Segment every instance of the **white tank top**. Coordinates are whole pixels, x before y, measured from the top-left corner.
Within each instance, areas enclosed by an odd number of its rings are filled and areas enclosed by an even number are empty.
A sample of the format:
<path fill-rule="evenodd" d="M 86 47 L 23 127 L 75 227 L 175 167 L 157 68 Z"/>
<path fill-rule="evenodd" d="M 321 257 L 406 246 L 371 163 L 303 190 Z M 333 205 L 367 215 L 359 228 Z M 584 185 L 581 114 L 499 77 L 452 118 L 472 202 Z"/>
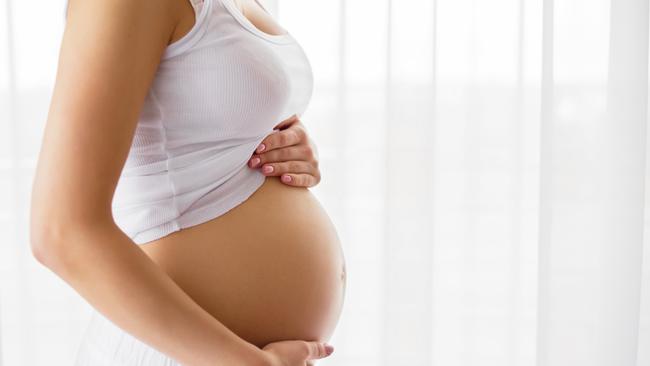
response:
<path fill-rule="evenodd" d="M 310 100 L 313 88 L 312 70 L 304 51 L 289 32 L 279 35 L 271 35 L 260 30 L 241 13 L 232 0 L 190 0 L 196 15 L 196 22 L 187 34 L 167 47 L 143 105 L 130 150 L 113 197 L 112 210 L 115 223 L 138 245 L 166 236 L 171 233 L 218 217 L 244 201 L 262 185 L 266 177 L 259 168 L 249 168 L 247 162 L 261 141 L 272 132 L 275 125 L 294 114 L 302 115 Z"/>

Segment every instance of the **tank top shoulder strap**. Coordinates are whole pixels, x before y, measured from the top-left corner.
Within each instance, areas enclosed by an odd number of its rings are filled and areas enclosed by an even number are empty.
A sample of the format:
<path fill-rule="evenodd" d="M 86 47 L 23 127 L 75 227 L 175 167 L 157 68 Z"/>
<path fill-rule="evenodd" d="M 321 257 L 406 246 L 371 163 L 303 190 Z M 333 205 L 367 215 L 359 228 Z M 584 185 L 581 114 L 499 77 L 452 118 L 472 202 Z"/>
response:
<path fill-rule="evenodd" d="M 189 0 L 195 11 L 195 22 L 191 29 L 183 36 L 168 46 L 163 55 L 163 60 L 180 54 L 191 48 L 200 38 L 206 31 L 209 15 L 213 6 L 213 0 Z"/>
<path fill-rule="evenodd" d="M 210 4 L 207 4 L 213 1 L 211 0 L 183 0 L 185 1 L 189 1 L 194 10 L 196 17 L 195 16 L 196 22 L 197 23 L 198 23 L 199 17 L 203 8 L 208 6 Z"/>
<path fill-rule="evenodd" d="M 201 6 L 203 6 L 205 1 L 208 1 L 206 0 L 189 0 L 189 1 L 195 10 L 195 12 L 197 12 L 199 11 Z"/>

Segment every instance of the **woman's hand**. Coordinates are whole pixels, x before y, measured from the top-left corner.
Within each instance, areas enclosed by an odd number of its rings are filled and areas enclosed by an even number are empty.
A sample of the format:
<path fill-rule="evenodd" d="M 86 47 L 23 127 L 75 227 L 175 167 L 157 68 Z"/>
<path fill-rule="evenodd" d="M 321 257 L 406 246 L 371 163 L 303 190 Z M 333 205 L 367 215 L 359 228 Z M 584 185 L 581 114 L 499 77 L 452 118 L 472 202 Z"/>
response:
<path fill-rule="evenodd" d="M 330 356 L 334 350 L 332 346 L 322 342 L 318 342 L 297 340 L 291 340 L 289 341 L 280 341 L 267 344 L 262 350 L 267 361 L 267 366 L 311 366 L 315 365 L 315 360 Z"/>
<path fill-rule="evenodd" d="M 249 160 L 249 167 L 254 168 L 261 167 L 263 175 L 270 176 L 280 176 L 283 183 L 294 186 L 311 187 L 319 183 L 321 178 L 320 174 L 317 148 L 309 137 L 305 128 L 298 116 L 294 115 L 288 119 L 281 122 L 274 127 L 274 132 L 265 137 Z"/>

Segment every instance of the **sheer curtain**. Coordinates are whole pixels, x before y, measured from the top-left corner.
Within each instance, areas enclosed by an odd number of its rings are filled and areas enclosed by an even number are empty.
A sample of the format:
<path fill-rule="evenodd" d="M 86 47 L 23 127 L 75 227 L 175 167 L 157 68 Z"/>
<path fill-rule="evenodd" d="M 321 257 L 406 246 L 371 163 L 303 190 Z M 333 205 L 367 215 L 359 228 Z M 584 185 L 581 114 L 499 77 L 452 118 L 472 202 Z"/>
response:
<path fill-rule="evenodd" d="M 345 308 L 332 342 L 336 353 L 318 364 L 347 366 L 394 365 L 487 366 L 650 366 L 650 250 L 645 229 L 650 228 L 646 150 L 648 146 L 648 0 L 372 0 L 334 1 L 262 0 L 302 44 L 312 63 L 316 83 L 312 103 L 302 119 L 319 147 L 323 179 L 313 190 L 329 212 L 344 243 L 348 280 Z M 0 343 L 1 366 L 70 365 L 90 309 L 80 296 L 31 257 L 28 242 L 28 207 L 32 179 L 53 83 L 63 22 L 63 0 L 0 0 Z"/>

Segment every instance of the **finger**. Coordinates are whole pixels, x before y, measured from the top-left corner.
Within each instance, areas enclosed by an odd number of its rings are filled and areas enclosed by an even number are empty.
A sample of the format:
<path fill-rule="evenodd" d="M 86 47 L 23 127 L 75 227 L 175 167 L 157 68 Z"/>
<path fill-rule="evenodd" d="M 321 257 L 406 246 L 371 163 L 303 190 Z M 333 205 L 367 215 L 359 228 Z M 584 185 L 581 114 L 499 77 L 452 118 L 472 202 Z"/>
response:
<path fill-rule="evenodd" d="M 253 154 L 268 150 L 267 149 L 266 147 L 268 144 L 269 136 L 276 134 L 280 132 L 280 130 L 273 130 L 272 132 L 266 135 L 262 141 L 261 141 L 253 152 Z"/>
<path fill-rule="evenodd" d="M 310 360 L 323 358 L 329 356 L 333 351 L 333 347 L 325 343 L 319 342 L 305 342 L 306 346 L 307 355 L 306 356 L 306 360 Z"/>
<path fill-rule="evenodd" d="M 314 165 L 318 164 L 314 150 L 311 145 L 300 144 L 269 151 L 265 153 L 251 155 L 250 161 L 256 158 L 259 158 L 258 167 L 266 163 L 281 162 L 285 161 L 298 160 L 310 162 Z"/>
<path fill-rule="evenodd" d="M 299 118 L 296 113 L 290 117 L 281 122 L 274 127 L 274 129 L 283 129 L 298 121 L 300 119 Z"/>
<path fill-rule="evenodd" d="M 280 180 L 284 183 L 291 186 L 302 187 L 312 187 L 318 184 L 320 180 L 320 175 L 302 174 L 289 173 L 281 175 Z"/>
<path fill-rule="evenodd" d="M 316 172 L 316 169 L 313 164 L 303 161 L 288 161 L 284 162 L 269 163 L 265 164 L 260 168 L 262 173 L 268 176 L 278 176 L 285 173 L 308 173 L 312 174 Z"/>
<path fill-rule="evenodd" d="M 260 142 L 254 151 L 252 152 L 251 157 L 251 158 L 257 155 L 254 155 L 259 152 L 257 151 L 266 151 L 266 144 L 269 136 L 273 134 L 281 132 L 278 130 L 273 130 L 272 132 L 265 136 L 265 138 L 261 141 Z M 264 145 L 264 147 L 261 146 Z"/>
<path fill-rule="evenodd" d="M 295 125 L 287 129 L 267 135 L 256 149 L 255 152 L 260 153 L 279 148 L 286 147 L 298 144 L 306 140 L 307 136 L 305 130 L 298 125 Z"/>

